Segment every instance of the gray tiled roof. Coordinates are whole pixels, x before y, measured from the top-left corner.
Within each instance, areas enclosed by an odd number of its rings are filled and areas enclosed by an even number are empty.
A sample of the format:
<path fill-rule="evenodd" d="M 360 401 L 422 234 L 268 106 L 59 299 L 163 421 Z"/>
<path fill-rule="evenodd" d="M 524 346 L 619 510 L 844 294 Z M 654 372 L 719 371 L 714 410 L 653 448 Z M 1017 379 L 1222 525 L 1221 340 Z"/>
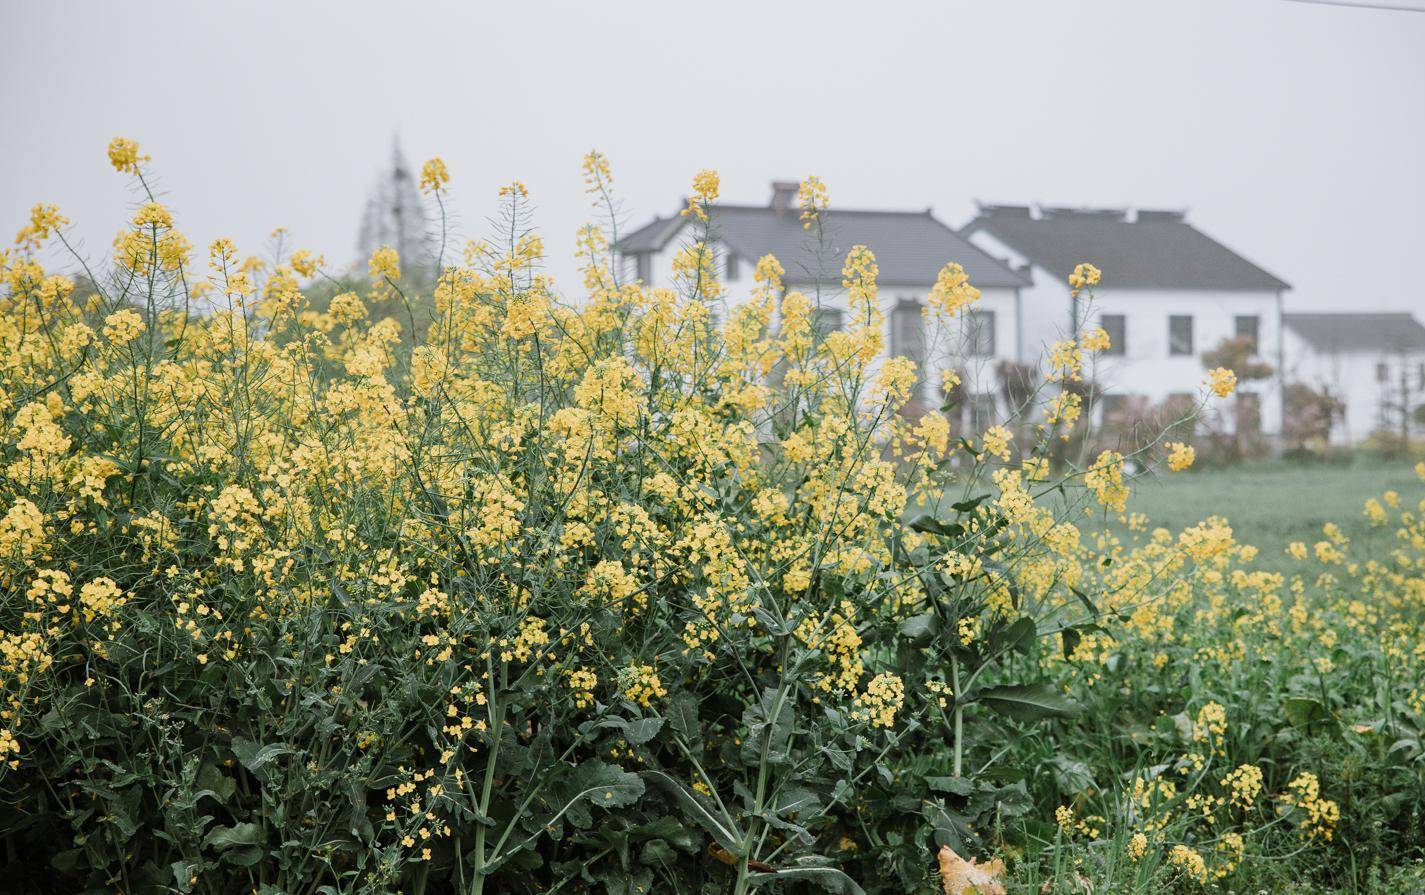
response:
<path fill-rule="evenodd" d="M 1305 313 L 1283 315 L 1283 324 L 1315 349 L 1326 351 L 1396 352 L 1401 351 L 1425 351 L 1425 327 L 1409 313 Z"/>
<path fill-rule="evenodd" d="M 981 205 L 981 214 L 961 229 L 964 235 L 984 231 L 1058 277 L 1067 277 L 1079 262 L 1091 262 L 1102 270 L 1104 287 L 1204 290 L 1286 290 L 1290 285 L 1185 222 L 1183 212 L 1168 210 L 1140 210 L 1131 220 L 1126 209 L 1088 209 L 1042 208 L 1036 217 L 1028 206 Z"/>
<path fill-rule="evenodd" d="M 851 246 L 865 245 L 875 253 L 881 284 L 927 286 L 935 282 L 939 270 L 950 261 L 961 263 L 971 283 L 978 287 L 1022 287 L 1032 284 L 1028 274 L 1011 269 L 927 212 L 865 211 L 833 209 L 823 213 L 824 228 L 829 246 L 821 279 L 839 283 L 841 265 Z M 818 265 L 809 234 L 804 228 L 795 207 L 779 213 L 767 206 L 715 205 L 710 221 L 716 238 L 750 263 L 769 253 L 777 257 L 785 269 L 787 282 L 804 283 L 817 279 Z M 668 219 L 659 218 L 619 240 L 618 249 L 623 254 L 663 250 L 689 220 L 677 215 Z"/>

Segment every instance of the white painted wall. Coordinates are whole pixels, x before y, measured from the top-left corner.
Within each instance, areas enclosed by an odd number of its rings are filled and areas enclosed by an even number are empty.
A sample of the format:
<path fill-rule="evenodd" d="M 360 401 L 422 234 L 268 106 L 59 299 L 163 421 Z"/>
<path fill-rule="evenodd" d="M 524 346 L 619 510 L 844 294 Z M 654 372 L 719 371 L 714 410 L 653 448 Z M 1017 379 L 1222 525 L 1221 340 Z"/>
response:
<path fill-rule="evenodd" d="M 1000 394 L 997 367 L 1002 361 L 1034 362 L 1037 356 L 1021 329 L 1020 296 L 1014 288 L 983 288 L 973 310 L 994 313 L 994 355 L 989 357 L 968 356 L 970 319 L 958 316 L 938 328 L 932 321 L 925 321 L 927 368 L 923 372 L 928 407 L 939 407 L 941 372 L 946 369 L 961 370 L 968 394 Z M 726 293 L 714 308 L 719 321 L 726 320 L 730 311 L 750 299 L 757 258 L 741 258 L 737 279 L 728 281 L 724 264 L 726 249 L 720 245 L 715 248 L 719 262 L 718 273 Z M 892 346 L 892 311 L 902 299 L 914 299 L 924 306 L 933 283 L 914 284 L 880 284 L 879 294 L 885 319 L 885 342 L 888 353 Z M 687 226 L 651 259 L 649 286 L 670 288 L 673 283 L 673 258 L 687 238 Z M 830 268 L 820 286 L 820 305 L 840 309 L 849 320 L 846 293 L 841 287 L 840 259 L 828 260 Z M 816 300 L 817 283 L 798 280 L 806 277 L 794 259 L 779 259 L 786 270 L 786 291 L 801 291 Z M 624 258 L 620 274 L 631 280 L 637 275 L 634 259 Z M 1000 416 L 1008 410 L 1000 404 Z"/>
<path fill-rule="evenodd" d="M 1278 295 L 1273 292 L 1229 292 L 1157 290 L 1119 290 L 1101 287 L 1084 313 L 1088 326 L 1096 325 L 1103 314 L 1117 314 L 1125 316 L 1126 342 L 1124 356 L 1099 354 L 1094 377 L 1109 393 L 1143 396 L 1158 405 L 1173 393 L 1200 393 L 1206 373 L 1201 356 L 1235 335 L 1236 316 L 1258 316 L 1258 360 L 1278 370 L 1281 329 Z M 1269 379 L 1239 384 L 1239 391 L 1260 394 L 1262 431 L 1270 435 L 1281 432 L 1281 391 L 1279 374 Z M 1169 355 L 1169 318 L 1174 315 L 1192 316 L 1194 335 L 1193 354 L 1177 356 Z M 1231 430 L 1231 400 L 1213 398 L 1208 407 L 1223 412 L 1227 429 Z"/>
<path fill-rule="evenodd" d="M 1030 267 L 1033 285 L 1020 289 L 1024 319 L 1024 362 L 1038 364 L 1047 357 L 1049 348 L 1054 342 L 1070 337 L 1072 333 L 1069 286 L 1062 279 L 1030 264 L 1027 258 L 987 232 L 979 231 L 969 237 L 970 241 L 1015 269 Z"/>

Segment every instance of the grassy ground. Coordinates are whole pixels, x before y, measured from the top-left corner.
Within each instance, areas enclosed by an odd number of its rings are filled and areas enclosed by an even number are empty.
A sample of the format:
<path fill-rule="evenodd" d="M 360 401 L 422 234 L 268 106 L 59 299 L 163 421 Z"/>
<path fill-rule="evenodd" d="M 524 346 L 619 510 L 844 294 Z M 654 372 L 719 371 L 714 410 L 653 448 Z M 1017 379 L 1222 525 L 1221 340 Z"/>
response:
<path fill-rule="evenodd" d="M 1147 514 L 1152 524 L 1176 531 L 1216 514 L 1227 517 L 1240 541 L 1260 547 L 1260 566 L 1267 569 L 1285 568 L 1285 545 L 1298 540 L 1310 545 L 1321 538 L 1322 525 L 1333 520 L 1355 541 L 1374 547 L 1373 555 L 1385 556 L 1393 544 L 1393 529 L 1371 527 L 1363 513 L 1363 501 L 1392 488 L 1409 495 L 1412 483 L 1419 484 L 1410 462 L 1377 462 L 1301 464 L 1278 461 L 1262 461 L 1229 468 L 1204 469 L 1137 480 L 1128 511 Z"/>
<path fill-rule="evenodd" d="M 1011 893 L 1134 895 L 1199 892 L 1239 895 L 1400 895 L 1425 892 L 1425 869 L 1418 840 L 1398 831 L 1421 829 L 1419 806 L 1396 814 L 1390 804 L 1420 805 L 1421 764 L 1390 745 L 1404 726 L 1377 741 L 1361 734 L 1362 724 L 1378 717 L 1401 717 L 1401 694 L 1419 683 L 1399 687 L 1373 670 L 1384 656 L 1375 643 L 1389 624 L 1354 629 L 1332 610 L 1331 590 L 1308 583 L 1322 564 L 1290 560 L 1285 545 L 1300 540 L 1309 546 L 1322 539 L 1322 525 L 1332 521 L 1351 539 L 1351 558 L 1388 561 L 1397 544 L 1398 522 L 1374 527 L 1363 512 L 1364 501 L 1392 489 L 1400 493 L 1402 509 L 1413 509 L 1422 491 L 1412 462 L 1362 461 L 1308 464 L 1264 461 L 1228 468 L 1206 468 L 1136 480 L 1128 509 L 1175 533 L 1215 514 L 1228 518 L 1238 541 L 1261 549 L 1251 568 L 1302 574 L 1308 581 L 1305 597 L 1314 608 L 1311 621 L 1341 638 L 1336 648 L 1326 649 L 1317 633 L 1282 637 L 1237 624 L 1235 612 L 1198 614 L 1192 606 L 1178 618 L 1181 637 L 1169 662 L 1159 670 L 1128 658 L 1074 692 L 1091 718 L 1111 718 L 1112 735 L 1100 745 L 1080 728 L 1066 729 L 1054 746 L 1092 767 L 1101 780 L 1125 776 L 1112 748 L 1129 729 L 1125 719 L 1150 717 L 1156 694 L 1170 694 L 1161 704 L 1171 714 L 1174 698 L 1191 707 L 1210 697 L 1223 705 L 1235 738 L 1231 760 L 1254 764 L 1283 780 L 1305 769 L 1314 772 L 1344 808 L 1342 822 L 1331 845 L 1317 843 L 1283 859 L 1256 845 L 1230 879 L 1203 887 L 1184 881 L 1159 852 L 1159 868 L 1085 860 L 1076 865 L 1024 866 Z M 1301 697 L 1319 682 L 1323 694 L 1332 720 L 1314 729 L 1282 721 L 1287 700 Z M 1382 599 L 1341 568 L 1331 570 L 1351 582 L 1339 591 L 1369 602 Z M 1213 660 L 1213 650 L 1241 642 L 1253 661 Z M 1300 670 L 1324 656 L 1337 663 L 1336 671 L 1316 677 Z M 1114 854 L 1131 829 L 1123 829 L 1106 854 Z M 1107 519 L 1101 524 L 1123 535 L 1127 526 Z M 1413 646 L 1408 627 L 1400 636 L 1401 647 Z M 1222 600 L 1234 599 L 1230 589 L 1218 593 Z"/>

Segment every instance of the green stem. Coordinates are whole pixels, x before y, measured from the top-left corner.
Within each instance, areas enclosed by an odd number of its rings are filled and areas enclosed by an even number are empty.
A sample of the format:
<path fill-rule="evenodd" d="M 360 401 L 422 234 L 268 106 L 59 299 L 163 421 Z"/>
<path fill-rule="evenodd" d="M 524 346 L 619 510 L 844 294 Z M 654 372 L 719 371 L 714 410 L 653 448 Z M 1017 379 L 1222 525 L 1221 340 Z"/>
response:
<path fill-rule="evenodd" d="M 953 717 L 954 733 L 954 746 L 953 775 L 958 778 L 962 776 L 963 747 L 963 705 L 958 662 L 952 653 L 951 660 L 952 683 L 954 703 Z"/>
<path fill-rule="evenodd" d="M 753 816 L 749 823 L 746 837 L 742 844 L 734 895 L 744 895 L 750 886 L 749 871 L 750 854 L 757 839 L 757 820 L 764 808 L 769 768 L 769 758 L 771 739 L 774 734 L 777 721 L 788 694 L 788 689 L 785 684 L 779 689 L 772 711 L 767 720 L 767 727 L 760 755 Z"/>
<path fill-rule="evenodd" d="M 484 774 L 478 810 L 479 814 L 475 834 L 473 880 L 470 895 L 482 895 L 487 874 L 485 844 L 490 803 L 501 740 L 503 714 L 497 708 L 493 694 L 495 687 L 492 663 L 487 662 L 488 681 L 490 685 L 489 714 L 491 718 L 492 740 Z"/>

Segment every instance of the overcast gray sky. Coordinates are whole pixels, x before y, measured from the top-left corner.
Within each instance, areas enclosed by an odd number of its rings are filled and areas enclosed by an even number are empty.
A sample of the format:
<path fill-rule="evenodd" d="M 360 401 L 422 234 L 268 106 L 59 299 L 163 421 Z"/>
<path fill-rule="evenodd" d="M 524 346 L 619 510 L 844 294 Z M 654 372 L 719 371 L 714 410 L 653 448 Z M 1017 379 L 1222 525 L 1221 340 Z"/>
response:
<path fill-rule="evenodd" d="M 104 160 L 108 138 L 121 134 L 141 141 L 181 226 L 200 248 L 219 234 L 256 253 L 277 225 L 334 261 L 352 261 L 360 209 L 397 130 L 413 163 L 439 153 L 453 172 L 453 204 L 463 236 L 483 236 L 499 184 L 520 178 L 531 188 L 558 284 L 574 290 L 573 232 L 591 213 L 580 181 L 579 158 L 593 146 L 609 155 L 630 222 L 671 212 L 698 168 L 719 169 L 726 201 L 764 202 L 770 179 L 821 175 L 836 206 L 926 208 L 957 227 L 973 216 L 973 200 L 1188 207 L 1193 222 L 1294 285 L 1288 308 L 1425 309 L 1425 14 L 1324 6 L 1281 0 L 977 0 L 970 2 L 473 3 L 7 2 L 1 7 L 0 104 L 0 223 L 14 231 L 35 201 L 57 202 L 97 254 L 132 208 L 125 181 Z"/>

